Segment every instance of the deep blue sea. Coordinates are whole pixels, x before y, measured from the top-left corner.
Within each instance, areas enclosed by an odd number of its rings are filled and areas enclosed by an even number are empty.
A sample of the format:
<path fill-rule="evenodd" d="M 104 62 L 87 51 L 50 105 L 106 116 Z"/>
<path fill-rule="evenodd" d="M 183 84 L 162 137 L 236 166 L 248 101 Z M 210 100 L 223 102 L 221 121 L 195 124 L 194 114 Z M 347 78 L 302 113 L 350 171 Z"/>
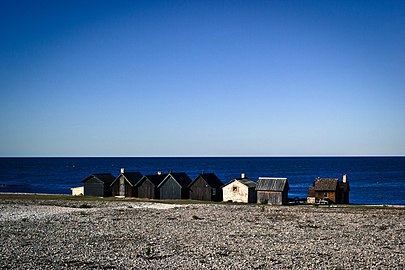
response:
<path fill-rule="evenodd" d="M 193 179 L 201 172 L 214 172 L 225 183 L 245 172 L 250 179 L 257 181 L 258 177 L 287 177 L 290 185 L 289 198 L 306 197 L 307 189 L 316 177 L 336 177 L 340 179 L 343 174 L 347 174 L 351 189 L 350 196 L 350 202 L 356 204 L 396 204 L 405 205 L 405 157 L 233 157 L 157 158 L 115 158 L 0 158 L 0 192 L 45 193 L 70 194 L 70 188 L 82 185 L 81 180 L 93 173 L 111 173 L 117 177 L 121 167 L 129 171 L 139 171 L 144 174 L 154 174 L 158 171 L 167 172 L 171 170 L 175 172 L 185 172 Z"/>

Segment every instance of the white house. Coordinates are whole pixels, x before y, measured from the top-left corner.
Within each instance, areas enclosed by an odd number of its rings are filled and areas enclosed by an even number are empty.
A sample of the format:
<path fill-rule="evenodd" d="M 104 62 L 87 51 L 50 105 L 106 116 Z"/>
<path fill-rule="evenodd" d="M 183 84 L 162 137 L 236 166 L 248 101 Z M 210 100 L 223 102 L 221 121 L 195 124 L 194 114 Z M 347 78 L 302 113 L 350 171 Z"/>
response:
<path fill-rule="evenodd" d="M 256 183 L 253 181 L 247 178 L 245 173 L 241 173 L 241 178 L 236 178 L 232 180 L 226 184 L 222 187 L 223 193 L 223 201 L 230 202 L 256 203 L 257 197 L 255 187 L 256 189 Z"/>

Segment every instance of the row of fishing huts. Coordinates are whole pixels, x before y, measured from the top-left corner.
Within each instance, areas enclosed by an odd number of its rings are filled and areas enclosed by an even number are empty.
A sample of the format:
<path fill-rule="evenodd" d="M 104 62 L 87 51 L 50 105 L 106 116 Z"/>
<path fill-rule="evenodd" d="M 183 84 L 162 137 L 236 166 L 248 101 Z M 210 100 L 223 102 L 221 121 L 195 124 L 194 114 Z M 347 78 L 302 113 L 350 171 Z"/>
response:
<path fill-rule="evenodd" d="M 259 177 L 257 182 L 250 179 L 243 172 L 239 178 L 233 179 L 225 184 L 213 173 L 201 173 L 193 181 L 185 172 L 173 172 L 171 171 L 166 174 L 160 172 L 152 175 L 143 175 L 139 172 L 127 172 L 122 168 L 117 178 L 110 174 L 93 174 L 82 180 L 83 187 L 72 188 L 72 195 L 79 195 L 105 197 L 115 196 L 116 197 L 131 197 L 168 200 L 185 199 L 208 201 L 217 201 L 254 203 L 269 204 L 287 204 L 289 186 L 287 178 L 281 178 Z M 315 203 L 326 201 L 333 203 L 349 203 L 349 186 L 345 175 L 342 182 L 335 178 L 319 178 L 315 179 L 313 186 L 308 189 L 308 202 Z"/>

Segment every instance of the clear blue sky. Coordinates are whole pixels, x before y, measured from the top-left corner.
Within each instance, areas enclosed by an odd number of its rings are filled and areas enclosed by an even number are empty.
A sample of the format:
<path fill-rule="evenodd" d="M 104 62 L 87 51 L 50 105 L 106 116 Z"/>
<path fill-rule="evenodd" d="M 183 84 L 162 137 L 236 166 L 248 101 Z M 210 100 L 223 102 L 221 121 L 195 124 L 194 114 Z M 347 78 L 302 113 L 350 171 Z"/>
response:
<path fill-rule="evenodd" d="M 405 1 L 341 1 L 112 1 L 9 1 L 0 2 L 0 156 L 197 156 L 366 155 L 405 155 Z"/>

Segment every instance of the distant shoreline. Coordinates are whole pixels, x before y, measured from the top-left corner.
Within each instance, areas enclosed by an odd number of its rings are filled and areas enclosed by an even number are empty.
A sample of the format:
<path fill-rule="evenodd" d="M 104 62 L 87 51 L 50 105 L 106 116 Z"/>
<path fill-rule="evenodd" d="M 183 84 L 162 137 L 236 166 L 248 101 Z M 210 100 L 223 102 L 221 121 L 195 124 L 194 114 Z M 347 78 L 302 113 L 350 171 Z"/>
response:
<path fill-rule="evenodd" d="M 182 204 L 224 204 L 247 205 L 253 205 L 262 206 L 262 204 L 252 203 L 237 203 L 217 202 L 205 201 L 183 200 L 168 200 L 170 201 L 155 199 L 151 199 L 135 198 L 130 197 L 126 198 L 106 197 L 77 196 L 73 196 L 69 194 L 61 194 L 39 193 L 30 193 L 8 192 L 0 192 L 0 200 L 18 199 L 35 200 L 65 200 L 86 201 L 90 200 L 111 201 L 125 201 L 146 202 L 169 203 L 171 204 L 177 201 Z M 333 204 L 329 205 L 317 205 L 317 207 L 324 208 L 329 208 L 333 207 L 346 208 L 367 207 L 374 208 L 372 207 L 382 208 L 386 207 L 393 208 L 401 208 L 405 209 L 405 205 L 385 204 L 347 204 L 349 205 L 341 204 Z M 299 204 L 297 205 L 285 205 L 293 207 L 301 205 L 302 206 L 312 206 L 312 204 Z M 270 207 L 272 205 L 267 205 Z"/>

